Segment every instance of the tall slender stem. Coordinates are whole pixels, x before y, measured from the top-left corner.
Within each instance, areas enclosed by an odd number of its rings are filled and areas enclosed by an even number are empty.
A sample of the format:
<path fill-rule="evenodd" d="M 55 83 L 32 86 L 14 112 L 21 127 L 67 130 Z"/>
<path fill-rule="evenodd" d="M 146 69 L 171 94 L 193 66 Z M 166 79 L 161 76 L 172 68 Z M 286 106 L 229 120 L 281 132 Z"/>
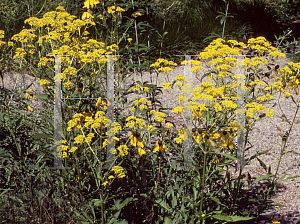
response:
<path fill-rule="evenodd" d="M 223 29 L 222 36 L 222 40 L 224 38 L 224 34 L 226 21 L 227 16 L 228 12 L 229 2 L 228 0 L 227 5 L 226 14 L 225 15 L 226 17 L 224 21 Z"/>

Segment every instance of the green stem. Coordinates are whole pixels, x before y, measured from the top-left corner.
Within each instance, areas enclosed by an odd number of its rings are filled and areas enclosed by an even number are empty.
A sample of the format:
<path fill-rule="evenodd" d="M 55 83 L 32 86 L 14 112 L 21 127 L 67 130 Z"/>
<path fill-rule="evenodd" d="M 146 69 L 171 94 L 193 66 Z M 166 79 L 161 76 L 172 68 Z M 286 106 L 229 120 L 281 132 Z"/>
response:
<path fill-rule="evenodd" d="M 224 22 L 222 36 L 222 40 L 224 38 L 224 34 L 225 28 L 226 20 L 225 18 Z M 229 6 L 229 0 L 227 3 L 226 15 L 225 15 L 227 19 L 228 8 Z"/>
<path fill-rule="evenodd" d="M 204 195 L 204 191 L 205 181 L 206 183 L 205 178 L 206 162 L 207 151 L 204 151 L 204 160 L 203 169 L 202 180 L 201 187 L 202 185 L 201 194 L 201 200 L 200 205 L 199 214 L 202 214 L 203 200 Z M 198 220 L 198 223 L 200 223 L 200 217 Z"/>
<path fill-rule="evenodd" d="M 163 39 L 161 40 L 160 57 L 161 58 L 161 49 L 162 49 Z M 163 32 L 164 32 L 164 28 L 165 28 L 165 19 L 164 19 L 164 24 L 163 24 Z M 162 38 L 164 38 L 162 37 Z"/>

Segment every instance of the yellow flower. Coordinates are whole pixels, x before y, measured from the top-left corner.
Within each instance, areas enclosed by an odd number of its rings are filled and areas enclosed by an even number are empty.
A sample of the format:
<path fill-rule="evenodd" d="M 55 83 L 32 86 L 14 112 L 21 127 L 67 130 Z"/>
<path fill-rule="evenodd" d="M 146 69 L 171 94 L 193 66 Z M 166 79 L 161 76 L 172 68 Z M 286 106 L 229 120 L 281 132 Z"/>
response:
<path fill-rule="evenodd" d="M 141 156 L 145 154 L 146 156 L 146 152 L 141 148 L 138 148 L 139 157 L 140 156 Z"/>
<path fill-rule="evenodd" d="M 66 158 L 67 157 L 67 153 L 65 152 L 59 152 L 58 155 L 59 158 Z"/>
<path fill-rule="evenodd" d="M 153 125 L 149 125 L 147 130 L 153 131 L 154 130 L 154 126 Z"/>
<path fill-rule="evenodd" d="M 32 89 L 28 89 L 30 90 L 26 90 L 25 97 L 26 99 L 30 99 L 28 92 L 32 91 Z"/>
<path fill-rule="evenodd" d="M 169 89 L 169 85 L 170 87 L 171 83 L 163 83 L 163 85 L 162 83 L 163 89 Z"/>
<path fill-rule="evenodd" d="M 165 124 L 169 127 L 173 127 L 173 124 L 169 122 L 168 122 Z"/>
<path fill-rule="evenodd" d="M 128 147 L 126 145 L 122 145 L 118 147 L 118 151 L 120 152 L 121 156 L 124 156 L 128 154 Z"/>
<path fill-rule="evenodd" d="M 126 39 L 129 41 L 127 42 L 130 42 L 134 39 L 131 38 Z"/>
<path fill-rule="evenodd" d="M 115 6 L 110 6 L 112 7 L 108 7 L 108 11 L 106 11 L 110 14 L 116 13 L 115 12 Z"/>
<path fill-rule="evenodd" d="M 164 143 L 165 142 L 163 142 L 159 140 L 156 142 L 156 143 L 155 147 L 153 151 L 154 152 L 158 152 L 159 151 L 163 154 L 167 149 Z"/>
<path fill-rule="evenodd" d="M 143 15 L 140 13 L 134 13 L 136 14 L 131 15 L 136 18 L 136 17 L 141 16 Z"/>
<path fill-rule="evenodd" d="M 78 148 L 79 147 L 74 147 L 76 146 L 73 147 L 68 151 L 72 153 L 75 152 Z"/>
<path fill-rule="evenodd" d="M 100 3 L 98 0 L 86 0 L 84 3 L 84 4 L 83 8 L 87 8 L 87 9 L 95 7 L 93 6 Z"/>
<path fill-rule="evenodd" d="M 143 145 L 144 140 L 141 138 L 139 133 L 135 132 L 134 132 L 130 134 L 130 138 L 129 138 L 131 141 L 131 145 L 136 146 L 134 147 L 138 146 L 140 148 L 144 148 L 144 143 Z"/>
<path fill-rule="evenodd" d="M 141 85 L 136 85 L 136 90 L 139 91 L 140 91 Z"/>
<path fill-rule="evenodd" d="M 93 18 L 93 16 L 88 12 L 84 12 L 82 16 L 82 20 Z"/>
<path fill-rule="evenodd" d="M 0 39 L 4 38 L 4 33 L 6 33 L 2 30 L 0 30 Z"/>
<path fill-rule="evenodd" d="M 105 181 L 102 185 L 106 186 L 108 183 L 108 181 Z"/>
<path fill-rule="evenodd" d="M 50 82 L 45 79 L 41 79 L 39 82 L 41 86 L 50 84 Z"/>
<path fill-rule="evenodd" d="M 114 166 L 112 169 L 112 171 L 116 174 L 114 175 L 118 175 L 118 178 L 122 178 L 125 177 L 124 168 L 123 168 L 119 166 Z"/>
<path fill-rule="evenodd" d="M 124 9 L 118 6 L 116 10 L 117 12 L 121 12 L 126 11 Z"/>
<path fill-rule="evenodd" d="M 31 108 L 28 104 L 27 106 L 27 111 L 29 112 L 33 110 Z"/>
<path fill-rule="evenodd" d="M 74 140 L 75 140 L 74 143 L 77 144 L 82 144 L 83 141 L 85 137 L 83 135 L 79 135 L 75 137 Z"/>
<path fill-rule="evenodd" d="M 279 224 L 281 223 L 277 221 L 279 220 L 273 219 L 272 222 L 274 224 Z"/>
<path fill-rule="evenodd" d="M 115 176 L 111 175 L 107 178 L 109 179 L 113 179 L 114 177 Z"/>
<path fill-rule="evenodd" d="M 205 217 L 205 214 L 200 215 L 203 217 Z"/>

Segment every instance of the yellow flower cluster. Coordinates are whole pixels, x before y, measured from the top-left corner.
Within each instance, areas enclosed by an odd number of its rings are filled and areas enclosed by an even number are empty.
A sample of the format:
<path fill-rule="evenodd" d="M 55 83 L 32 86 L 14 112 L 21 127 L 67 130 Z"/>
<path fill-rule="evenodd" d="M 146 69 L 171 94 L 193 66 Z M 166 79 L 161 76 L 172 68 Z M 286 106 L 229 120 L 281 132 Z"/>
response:
<path fill-rule="evenodd" d="M 141 16 L 143 15 L 140 13 L 136 13 L 132 15 L 134 18 L 138 18 L 136 17 Z"/>
<path fill-rule="evenodd" d="M 139 105 L 139 107 L 141 110 L 148 109 L 147 105 L 150 106 L 151 106 L 151 101 L 148 101 L 144 98 L 139 98 L 141 99 L 136 98 L 134 101 L 134 103 L 136 106 Z"/>
<path fill-rule="evenodd" d="M 49 85 L 51 83 L 45 79 L 41 79 L 39 82 L 41 86 L 45 85 Z"/>
<path fill-rule="evenodd" d="M 14 59 L 18 58 L 22 58 L 27 54 L 23 48 L 17 48 L 15 52 L 16 53 L 13 58 Z"/>
<path fill-rule="evenodd" d="M 162 67 L 160 68 L 164 68 L 161 66 L 169 66 L 167 65 L 172 66 L 177 66 L 177 64 L 172 61 L 169 61 L 164 59 L 159 58 L 156 62 L 150 65 L 150 67 L 157 68 Z"/>
<path fill-rule="evenodd" d="M 119 151 L 122 157 L 128 155 L 128 147 L 126 145 L 122 145 L 118 147 L 118 151 Z"/>
<path fill-rule="evenodd" d="M 130 121 L 126 123 L 126 127 L 133 128 L 135 126 L 136 126 L 140 129 L 143 129 L 146 125 L 145 121 L 144 123 L 143 120 L 143 119 L 132 116 L 130 116 L 124 121 Z"/>
<path fill-rule="evenodd" d="M 115 176 L 116 174 L 118 178 L 124 178 L 126 176 L 124 172 L 124 168 L 123 168 L 120 166 L 114 166 L 112 169 L 112 170 L 115 174 Z"/>
<path fill-rule="evenodd" d="M 112 7 L 108 7 L 108 11 L 106 11 L 110 14 L 114 14 L 116 12 L 122 12 L 126 11 L 122 8 L 118 6 L 117 7 L 115 6 L 110 6 Z"/>
<path fill-rule="evenodd" d="M 184 138 L 184 127 L 182 127 L 182 128 L 178 130 L 178 137 L 173 140 L 177 143 L 178 143 L 178 144 L 183 142 Z"/>
<path fill-rule="evenodd" d="M 160 112 L 156 112 L 155 114 L 156 116 L 154 118 L 156 121 L 165 123 L 165 118 L 164 120 L 165 114 Z"/>
<path fill-rule="evenodd" d="M 29 100 L 30 99 L 29 92 L 30 92 L 33 90 L 31 89 L 27 90 L 26 90 L 25 94 L 25 98 Z M 32 93 L 32 103 L 34 101 L 35 97 L 34 93 L 33 95 Z"/>
<path fill-rule="evenodd" d="M 59 145 L 56 149 L 56 150 L 58 153 L 58 157 L 61 158 L 65 158 L 67 157 L 67 153 L 66 151 L 68 150 L 68 146 L 64 144 L 68 143 L 67 142 L 66 140 L 63 140 L 61 141 L 62 145 Z"/>
<path fill-rule="evenodd" d="M 67 13 L 64 8 L 60 6 L 56 11 L 45 13 L 41 19 L 35 17 L 34 16 L 24 21 L 33 28 L 29 29 L 24 29 L 19 33 L 12 37 L 13 41 L 24 43 L 23 48 L 16 48 L 14 58 L 22 58 L 27 54 L 35 54 L 35 43 L 41 44 L 44 43 L 53 46 L 53 41 L 57 43 L 55 48 L 47 55 L 68 55 L 72 56 L 80 63 L 90 63 L 94 66 L 103 65 L 107 63 L 107 58 L 104 54 L 111 54 L 118 50 L 118 46 L 114 44 L 110 46 L 105 46 L 105 44 L 92 39 L 88 40 L 84 43 L 79 42 L 80 35 L 84 41 L 89 38 L 83 36 L 89 35 L 87 31 L 80 33 L 82 27 L 90 25 L 95 25 L 95 23 L 90 20 L 83 21 Z M 62 57 L 62 66 L 66 68 L 62 76 L 62 80 L 67 83 L 63 85 L 70 90 L 70 84 L 75 81 L 75 74 L 77 74 L 78 70 L 70 67 L 71 60 L 67 57 Z M 49 64 L 49 62 L 54 62 L 54 58 L 41 57 L 37 67 L 47 66 L 52 69 L 54 66 Z M 89 5 L 98 4 L 98 1 L 89 2 Z M 9 42 L 9 46 L 13 46 L 14 42 Z M 122 11 L 119 7 L 116 11 Z M 44 81 L 41 85 L 47 85 Z M 2 31 L 0 36 L 2 37 L 3 31 Z M 117 60 L 115 56 L 113 60 Z"/>
<path fill-rule="evenodd" d="M 2 38 L 3 40 L 5 32 L 2 30 L 0 30 L 0 47 L 1 47 L 1 46 L 6 44 L 6 42 L 2 41 L 1 40 Z M 14 44 L 12 42 L 8 42 L 8 46 L 12 46 Z"/>

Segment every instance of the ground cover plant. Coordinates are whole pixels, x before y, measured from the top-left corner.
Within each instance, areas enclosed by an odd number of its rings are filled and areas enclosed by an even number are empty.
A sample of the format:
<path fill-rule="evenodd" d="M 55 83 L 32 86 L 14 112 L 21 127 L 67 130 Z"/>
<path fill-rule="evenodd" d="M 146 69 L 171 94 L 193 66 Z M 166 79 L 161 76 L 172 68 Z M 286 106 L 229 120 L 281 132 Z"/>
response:
<path fill-rule="evenodd" d="M 211 82 L 201 82 L 203 77 L 199 77 L 199 86 L 189 90 L 195 100 L 186 108 L 182 103 L 187 101 L 186 94 L 190 86 L 184 76 L 180 75 L 174 80 L 168 79 L 168 73 L 177 63 L 160 58 L 150 66 L 167 79 L 162 87 L 142 82 L 134 83 L 126 90 L 122 86 L 127 76 L 118 76 L 115 83 L 116 97 L 114 102 L 105 101 L 107 65 L 108 55 L 119 54 L 119 46 L 113 30 L 109 33 L 109 41 L 103 42 L 90 38 L 87 29 L 95 24 L 90 18 L 93 4 L 86 3 L 86 12 L 81 19 L 77 19 L 66 12 L 63 6 L 47 13 L 40 19 L 32 17 L 24 22 L 31 27 L 13 36 L 10 42 L 0 42 L 2 48 L 1 69 L 1 78 L 3 87 L 3 71 L 7 69 L 4 62 L 17 59 L 21 67 L 25 64 L 31 72 L 33 81 L 39 80 L 40 85 L 44 88 L 42 93 L 36 93 L 29 87 L 19 92 L 8 92 L 3 88 L 3 99 L 1 103 L 1 124 L 6 136 L 12 137 L 3 139 L 4 143 L 9 143 L 10 147 L 1 147 L 1 204 L 12 213 L 1 214 L 2 222 L 24 222 L 103 223 L 205 223 L 255 222 L 263 211 L 271 206 L 269 200 L 273 197 L 278 183 L 290 177 L 277 177 L 281 158 L 286 153 L 296 153 L 291 150 L 286 151 L 286 144 L 295 120 L 290 123 L 290 128 L 282 138 L 281 154 L 274 174 L 260 159 L 261 166 L 266 170 L 267 174 L 254 180 L 248 174 L 248 182 L 250 186 L 265 179 L 269 182 L 268 192 L 260 191 L 264 199 L 258 212 L 253 210 L 251 201 L 243 197 L 247 191 L 241 182 L 241 171 L 238 179 L 230 177 L 229 168 L 234 166 L 236 159 L 234 140 L 237 124 L 234 117 L 236 112 L 245 113 L 246 117 L 245 126 L 246 136 L 250 135 L 255 122 L 272 117 L 272 109 L 262 106 L 272 99 L 276 91 L 280 91 L 285 97 L 294 97 L 290 90 L 297 94 L 299 81 L 299 63 L 292 63 L 281 69 L 276 64 L 277 58 L 286 57 L 262 37 L 251 39 L 246 43 L 231 40 L 215 39 L 200 54 L 200 58 L 211 66 L 207 74 Z M 168 112 L 183 116 L 185 110 L 191 110 L 193 121 L 191 129 L 193 157 L 193 165 L 199 169 L 181 170 L 177 168 L 184 166 L 184 141 L 188 126 L 177 130 L 165 118 L 167 113 L 159 110 L 161 106 L 155 98 L 161 89 L 166 95 L 170 87 L 179 93 L 178 106 Z M 63 160 L 63 165 L 70 169 L 44 169 L 53 165 L 54 106 L 55 86 L 54 80 L 55 59 L 44 55 L 70 55 L 61 59 L 62 96 L 72 98 L 97 98 L 97 100 L 81 101 L 69 100 L 63 101 L 63 116 L 62 120 L 64 137 L 59 155 Z M 245 82 L 245 111 L 236 111 L 237 105 L 232 99 L 218 102 L 212 97 L 237 97 L 236 90 L 238 74 L 234 74 L 233 68 L 239 62 L 228 55 L 239 55 L 242 48 L 256 51 L 256 57 L 243 60 L 246 71 Z M 115 155 L 115 166 L 103 169 L 107 162 L 106 149 L 109 134 L 107 128 L 111 121 L 104 117 L 112 102 L 115 106 L 116 116 L 114 129 L 116 148 L 110 152 Z M 118 22 L 120 13 L 125 9 L 117 5 L 110 5 L 103 20 L 110 18 L 112 29 Z M 24 126 L 34 119 L 31 110 L 36 110 L 43 122 L 35 125 L 29 125 L 31 138 L 24 142 L 26 134 Z M 24 106 L 28 111 L 26 115 L 16 113 L 10 102 L 20 97 L 25 102 Z M 203 68 L 200 61 L 192 60 L 181 62 L 192 64 L 193 75 Z M 123 96 L 131 92 L 140 93 L 140 97 L 127 103 Z M 35 97 L 43 101 L 48 108 L 33 108 Z M 268 150 L 246 158 L 247 163 L 268 151 Z M 128 117 L 121 113 L 126 106 L 132 113 Z M 171 149 L 177 152 L 177 156 L 172 158 L 169 153 Z M 132 44 L 130 36 L 127 40 L 128 45 Z M 0 31 L 0 38 L 4 38 L 4 32 Z M 141 15 L 137 11 L 132 18 Z M 298 113 L 299 102 L 294 101 L 297 108 Z M 222 170 L 226 171 L 226 176 L 221 175 Z M 99 84 L 96 78 L 104 79 Z M 115 64 L 120 60 L 114 56 Z M 263 72 L 266 67 L 270 72 Z M 153 143 L 154 137 L 159 139 Z"/>

